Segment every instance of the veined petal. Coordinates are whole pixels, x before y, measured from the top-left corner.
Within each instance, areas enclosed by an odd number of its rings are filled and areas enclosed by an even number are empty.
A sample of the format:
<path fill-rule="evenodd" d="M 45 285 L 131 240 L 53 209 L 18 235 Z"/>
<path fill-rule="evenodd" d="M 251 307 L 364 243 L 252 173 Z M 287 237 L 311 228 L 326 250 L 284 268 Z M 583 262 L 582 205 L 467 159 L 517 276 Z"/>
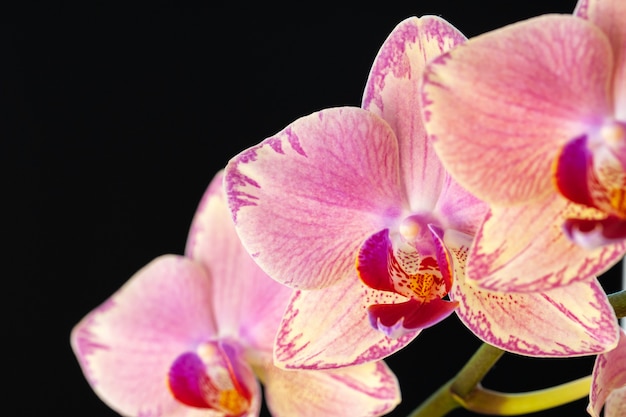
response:
<path fill-rule="evenodd" d="M 318 290 L 300 291 L 295 292 L 279 329 L 274 352 L 276 365 L 282 368 L 293 369 L 323 369 L 336 368 L 379 360 L 393 353 L 408 344 L 419 332 L 409 333 L 397 339 L 389 338 L 369 324 L 367 309 L 369 305 L 408 301 L 405 297 L 390 292 L 376 291 L 367 287 L 354 275 L 334 286 Z"/>
<path fill-rule="evenodd" d="M 508 292 L 527 292 L 546 291 L 578 281 L 586 281 L 588 277 L 601 274 L 621 259 L 626 249 L 625 242 L 609 244 L 593 250 L 586 249 L 568 239 L 562 228 L 565 221 L 565 214 L 569 208 L 568 203 L 558 195 L 540 202 L 512 207 L 495 207 L 482 226 L 469 255 L 467 270 L 468 280 L 474 285 L 488 290 Z"/>
<path fill-rule="evenodd" d="M 202 198 L 192 224 L 187 242 L 186 255 L 202 263 L 213 277 L 211 288 L 213 309 L 220 337 L 236 339 L 252 348 L 271 351 L 276 331 L 293 290 L 271 279 L 262 271 L 243 247 L 237 235 L 227 204 L 222 185 L 223 172 L 219 171 L 214 178 Z"/>
<path fill-rule="evenodd" d="M 377 116 L 363 109 L 344 107 L 323 110 L 297 120 L 275 136 L 233 158 L 227 165 L 225 183 L 229 203 L 239 235 L 248 251 L 271 277 L 294 288 L 309 289 L 329 286 L 352 274 L 358 248 L 371 233 L 380 230 L 407 205 L 400 184 L 397 141 L 389 125 Z"/>
<path fill-rule="evenodd" d="M 614 55 L 614 75 L 613 86 L 615 105 L 615 111 L 617 119 L 622 120 L 626 120 L 626 25 L 623 24 L 623 19 L 626 14 L 626 2 L 619 0 L 579 0 L 575 12 L 576 15 L 588 20 L 600 28 L 608 37 L 611 43 Z"/>
<path fill-rule="evenodd" d="M 462 322 L 483 341 L 508 351 L 528 356 L 549 357 L 571 357 L 599 353 L 611 349 L 617 344 L 619 330 L 616 317 L 606 295 L 596 278 L 592 278 L 543 292 L 523 293 L 499 292 L 477 288 L 465 279 L 464 264 L 471 239 L 466 236 L 449 232 L 445 236 L 446 244 L 453 255 L 457 278 L 449 295 L 451 299 L 459 302 L 457 313 Z"/>
<path fill-rule="evenodd" d="M 440 196 L 434 211 L 445 223 L 441 226 L 447 229 L 454 229 L 471 235 L 475 235 L 483 221 L 489 210 L 487 204 L 477 198 L 459 185 L 450 175 L 446 175 Z"/>
<path fill-rule="evenodd" d="M 143 415 L 160 413 L 175 416 L 188 416 L 195 415 L 190 408 L 175 400 L 167 385 L 167 376 L 172 364 L 180 354 L 193 349 L 200 342 L 214 336 L 216 331 L 211 310 L 212 303 L 209 278 L 201 265 L 186 258 L 168 255 L 156 259 L 139 271 L 107 301 L 87 315 L 72 331 L 71 338 L 72 347 L 87 379 L 98 396 L 113 409 L 124 415 Z"/>
<path fill-rule="evenodd" d="M 587 410 L 592 417 L 599 417 L 603 406 L 605 406 L 604 413 L 605 417 L 614 417 L 623 416 L 626 411 L 626 335 L 622 329 L 620 333 L 619 343 L 615 349 L 597 356 L 594 367 L 592 383 L 590 393 L 590 402 Z"/>
<path fill-rule="evenodd" d="M 591 125 L 612 114 L 612 105 L 607 90 L 611 82 L 613 61 L 611 47 L 605 35 L 593 25 L 581 19 L 564 15 L 545 15 L 507 26 L 471 39 L 431 62 L 426 71 L 422 98 L 427 129 L 433 140 L 435 149 L 443 164 L 460 184 L 478 197 L 490 203 L 504 205 L 528 202 L 545 196 L 554 191 L 550 180 L 551 164 L 559 147 L 568 140 L 581 135 Z"/>
<path fill-rule="evenodd" d="M 398 139 L 402 176 L 409 194 L 411 207 L 415 210 L 426 209 L 430 210 L 435 204 L 446 174 L 427 137 L 421 117 L 421 104 L 419 99 L 422 75 L 427 62 L 456 45 L 464 41 L 465 37 L 455 28 L 443 19 L 435 16 L 424 16 L 420 18 L 411 17 L 398 24 L 385 41 L 377 55 L 369 75 L 364 94 L 362 107 L 380 116 L 390 124 Z"/>
<path fill-rule="evenodd" d="M 355 416 L 381 416 L 390 412 L 400 403 L 400 388 L 394 373 L 381 361 L 356 366 L 324 371 L 287 371 L 274 367 L 268 367 L 265 384 L 266 400 L 273 417 L 318 417 L 350 415 Z"/>

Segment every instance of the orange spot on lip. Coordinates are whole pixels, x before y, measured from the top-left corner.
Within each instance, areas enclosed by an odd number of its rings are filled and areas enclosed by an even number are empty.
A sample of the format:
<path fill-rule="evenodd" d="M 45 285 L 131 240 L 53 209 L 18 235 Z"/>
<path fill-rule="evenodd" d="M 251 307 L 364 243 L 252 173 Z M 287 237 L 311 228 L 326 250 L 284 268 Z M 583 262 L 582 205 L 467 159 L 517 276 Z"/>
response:
<path fill-rule="evenodd" d="M 626 217 L 626 190 L 623 188 L 614 188 L 609 191 L 609 198 L 610 204 L 617 212 L 620 217 Z"/>

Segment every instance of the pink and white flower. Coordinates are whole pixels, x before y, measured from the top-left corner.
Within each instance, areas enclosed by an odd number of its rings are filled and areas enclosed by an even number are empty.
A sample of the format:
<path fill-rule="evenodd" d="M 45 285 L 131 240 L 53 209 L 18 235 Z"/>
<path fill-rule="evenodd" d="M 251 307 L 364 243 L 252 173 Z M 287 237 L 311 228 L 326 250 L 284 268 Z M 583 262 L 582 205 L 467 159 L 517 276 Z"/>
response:
<path fill-rule="evenodd" d="M 434 60 L 425 71 L 422 98 L 427 129 L 442 163 L 460 184 L 490 205 L 490 214 L 478 233 L 477 241 L 469 254 L 467 269 L 468 280 L 481 288 L 499 291 L 529 292 L 550 290 L 599 275 L 620 260 L 626 251 L 626 58 L 626 3 L 622 0 L 580 0 L 573 15 L 544 15 L 513 24 L 476 37 Z"/>
<path fill-rule="evenodd" d="M 406 19 L 395 28 L 379 51 L 367 81 L 362 107 L 328 108 L 297 120 L 280 132 L 233 158 L 226 168 L 225 187 L 238 234 L 247 250 L 270 277 L 296 289 L 278 333 L 275 354 L 276 363 L 281 367 L 319 369 L 358 364 L 384 357 L 405 346 L 423 329 L 435 324 L 455 311 L 466 325 L 484 341 L 514 352 L 539 356 L 571 356 L 603 351 L 614 346 L 617 340 L 615 317 L 602 289 L 593 276 L 573 286 L 523 294 L 481 289 L 465 279 L 465 260 L 486 214 L 487 206 L 458 185 L 445 171 L 428 140 L 421 118 L 420 89 L 425 64 L 466 39 L 448 22 L 433 16 Z M 542 259 L 525 259 L 541 268 Z"/>
<path fill-rule="evenodd" d="M 221 185 L 223 176 L 220 172 L 213 180 L 202 200 L 193 222 L 184 256 L 168 255 L 157 258 L 139 271 L 114 295 L 86 316 L 72 331 L 71 344 L 87 380 L 102 400 L 119 413 L 128 416 L 247 417 L 258 416 L 262 400 L 258 377 L 264 384 L 268 407 L 275 417 L 342 415 L 377 416 L 390 412 L 401 400 L 397 379 L 382 361 L 330 371 L 284 371 L 272 365 L 272 350 L 277 329 L 292 291 L 267 277 L 257 266 L 242 247 L 234 230 Z"/>

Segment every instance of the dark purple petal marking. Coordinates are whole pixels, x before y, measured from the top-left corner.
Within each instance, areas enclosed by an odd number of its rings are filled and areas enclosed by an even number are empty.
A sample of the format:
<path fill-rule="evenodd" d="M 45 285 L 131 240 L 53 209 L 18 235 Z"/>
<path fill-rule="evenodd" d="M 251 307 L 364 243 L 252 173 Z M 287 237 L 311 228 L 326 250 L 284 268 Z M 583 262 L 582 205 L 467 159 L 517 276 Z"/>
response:
<path fill-rule="evenodd" d="M 568 238 L 584 248 L 592 250 L 610 244 L 620 243 L 626 239 L 626 220 L 615 216 L 610 216 L 602 220 L 586 219 L 568 219 L 564 222 L 563 229 Z"/>
<path fill-rule="evenodd" d="M 389 229 L 384 229 L 368 238 L 361 247 L 357 259 L 356 268 L 361 279 L 368 287 L 379 290 L 395 292 L 394 286 L 389 274 L 388 259 L 390 251 L 392 251 L 392 245 L 389 236 Z"/>
<path fill-rule="evenodd" d="M 414 298 L 406 302 L 394 304 L 376 304 L 369 307 L 368 312 L 371 325 L 381 331 L 389 337 L 396 338 L 408 333 L 426 328 L 434 325 L 446 318 L 454 311 L 458 303 L 437 299 L 425 303 L 421 303 Z"/>
<path fill-rule="evenodd" d="M 593 176 L 592 161 L 592 155 L 587 146 L 587 136 L 584 135 L 580 137 L 570 141 L 563 146 L 553 165 L 553 180 L 556 187 L 563 196 L 573 202 L 591 207 L 596 207 L 589 186 L 589 177 Z"/>

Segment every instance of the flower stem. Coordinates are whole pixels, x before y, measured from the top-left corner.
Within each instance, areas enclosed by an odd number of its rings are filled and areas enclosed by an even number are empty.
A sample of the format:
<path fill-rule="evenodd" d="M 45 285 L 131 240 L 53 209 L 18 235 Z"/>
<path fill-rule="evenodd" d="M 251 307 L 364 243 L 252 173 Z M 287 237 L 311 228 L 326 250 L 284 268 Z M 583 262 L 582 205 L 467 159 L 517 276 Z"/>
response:
<path fill-rule="evenodd" d="M 454 378 L 442 386 L 409 415 L 409 417 L 440 417 L 444 416 L 451 411 L 464 405 L 458 400 L 467 397 L 476 387 L 491 368 L 504 353 L 504 351 L 489 344 L 483 343 L 470 359 Z"/>
<path fill-rule="evenodd" d="M 503 393 L 483 388 L 479 384 L 466 398 L 455 398 L 465 409 L 478 413 L 488 415 L 513 416 L 532 413 L 560 406 L 583 398 L 588 396 L 591 382 L 591 375 L 566 383 L 545 389 L 522 393 Z"/>
<path fill-rule="evenodd" d="M 455 377 L 451 386 L 451 390 L 454 395 L 461 398 L 465 398 L 480 382 L 497 361 L 502 357 L 505 351 L 484 342 L 475 353 Z"/>
<path fill-rule="evenodd" d="M 617 292 L 610 294 L 608 296 L 609 301 L 613 307 L 617 317 L 620 318 L 626 317 L 626 290 L 622 290 Z"/>
<path fill-rule="evenodd" d="M 451 393 L 450 387 L 453 381 L 451 380 L 442 386 L 428 398 L 407 417 L 442 417 L 457 408 L 461 407 L 461 403 L 454 399 Z"/>

